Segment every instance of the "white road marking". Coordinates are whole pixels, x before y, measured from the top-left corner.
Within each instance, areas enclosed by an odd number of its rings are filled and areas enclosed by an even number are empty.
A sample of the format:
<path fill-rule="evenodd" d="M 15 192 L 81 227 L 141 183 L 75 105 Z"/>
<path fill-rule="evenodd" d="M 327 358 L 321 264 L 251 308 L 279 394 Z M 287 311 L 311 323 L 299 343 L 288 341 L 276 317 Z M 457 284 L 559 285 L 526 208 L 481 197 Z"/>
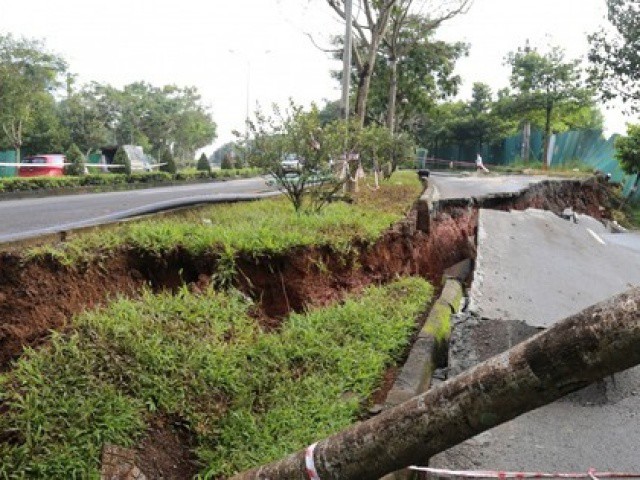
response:
<path fill-rule="evenodd" d="M 603 245 L 606 245 L 605 241 L 592 230 L 589 228 L 585 229 L 589 232 L 594 239 Z"/>

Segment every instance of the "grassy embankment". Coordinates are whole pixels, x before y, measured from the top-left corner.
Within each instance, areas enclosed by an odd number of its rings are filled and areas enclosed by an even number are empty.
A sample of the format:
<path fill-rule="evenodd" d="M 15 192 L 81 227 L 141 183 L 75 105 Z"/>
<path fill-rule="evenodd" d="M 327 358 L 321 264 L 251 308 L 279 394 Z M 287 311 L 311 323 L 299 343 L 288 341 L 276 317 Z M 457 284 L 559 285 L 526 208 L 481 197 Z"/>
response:
<path fill-rule="evenodd" d="M 50 255 L 66 265 L 72 265 L 107 251 L 122 247 L 161 254 L 179 247 L 192 254 L 219 253 L 230 259 L 240 251 L 256 255 L 279 253 L 294 247 L 317 245 L 329 245 L 338 251 L 346 251 L 355 240 L 374 240 L 386 229 L 404 216 L 418 196 L 421 188 L 414 172 L 397 172 L 389 182 L 384 182 L 379 191 L 373 191 L 364 184 L 351 205 L 340 202 L 330 204 L 317 215 L 296 214 L 290 204 L 283 198 L 231 205 L 216 205 L 177 214 L 158 219 L 144 220 L 115 227 L 103 228 L 92 234 L 86 234 L 63 243 L 31 249 L 27 254 L 32 257 Z"/>
<path fill-rule="evenodd" d="M 349 425 L 358 418 L 388 365 L 398 358 L 415 327 L 415 317 L 423 311 L 433 291 L 424 280 L 413 278 L 371 288 L 339 305 L 289 316 L 278 331 L 264 333 L 248 312 L 251 306 L 246 298 L 234 292 L 217 292 L 211 289 L 197 295 L 184 288 L 174 295 L 146 293 L 138 300 L 121 299 L 100 310 L 76 316 L 66 334 L 55 334 L 44 348 L 28 351 L 0 380 L 2 411 L 0 418 L 0 477 L 81 478 L 98 476 L 100 451 L 105 442 L 131 447 L 139 442 L 152 418 L 178 418 L 195 438 L 203 476 L 220 476 L 271 460 Z M 391 202 L 366 191 L 357 206 L 331 205 L 321 219 L 296 215 L 279 201 L 205 209 L 196 215 L 122 227 L 106 238 L 80 242 L 72 255 L 61 249 L 64 259 L 77 258 L 78 252 L 133 243 L 155 249 L 170 249 L 178 243 L 194 251 L 210 248 L 276 250 L 302 243 L 334 242 L 344 246 L 352 235 L 374 236 L 400 215 L 379 211 Z M 389 186 L 386 199 L 401 196 Z"/>

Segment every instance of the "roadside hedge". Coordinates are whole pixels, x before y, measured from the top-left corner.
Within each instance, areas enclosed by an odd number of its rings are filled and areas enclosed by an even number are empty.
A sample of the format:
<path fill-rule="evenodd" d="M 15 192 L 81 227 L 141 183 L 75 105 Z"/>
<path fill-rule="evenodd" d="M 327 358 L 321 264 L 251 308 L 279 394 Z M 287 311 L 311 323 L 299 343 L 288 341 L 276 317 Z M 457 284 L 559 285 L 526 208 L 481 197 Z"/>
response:
<path fill-rule="evenodd" d="M 110 174 L 91 174 L 80 176 L 46 177 L 16 177 L 0 178 L 0 193 L 37 191 L 100 186 L 112 186 L 167 183 L 169 182 L 214 179 L 243 178 L 259 175 L 261 171 L 257 169 L 232 169 L 234 170 L 196 171 L 189 171 L 179 172 L 173 175 L 166 172 L 137 172 L 130 175 L 116 173 Z"/>

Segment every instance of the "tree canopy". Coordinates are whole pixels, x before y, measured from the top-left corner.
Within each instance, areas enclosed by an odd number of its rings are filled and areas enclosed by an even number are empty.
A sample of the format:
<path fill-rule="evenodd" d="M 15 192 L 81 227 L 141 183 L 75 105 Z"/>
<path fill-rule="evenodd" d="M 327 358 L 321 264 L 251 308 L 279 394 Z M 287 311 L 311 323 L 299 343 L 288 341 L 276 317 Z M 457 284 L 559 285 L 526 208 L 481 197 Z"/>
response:
<path fill-rule="evenodd" d="M 42 42 L 23 38 L 16 38 L 10 34 L 4 35 L 0 34 L 0 124 L 3 135 L 0 139 L 0 147 L 12 147 L 19 153 L 27 135 L 35 135 L 34 127 L 37 122 L 38 106 L 52 106 L 52 93 L 60 84 L 61 75 L 67 70 L 67 63 L 58 55 L 48 52 Z"/>
<path fill-rule="evenodd" d="M 429 30 L 434 30 L 444 21 L 466 11 L 473 0 L 355 0 L 354 16 L 352 22 L 355 40 L 353 47 L 353 66 L 355 70 L 355 113 L 360 125 L 364 125 L 367 114 L 367 105 L 373 76 L 381 55 L 390 61 L 393 70 L 396 61 L 401 55 L 407 42 L 402 39 L 408 23 L 414 22 L 418 16 L 427 20 Z M 344 0 L 326 0 L 329 6 L 336 12 L 339 17 L 346 20 Z M 395 96 L 388 97 L 390 104 L 389 114 L 393 117 Z M 395 82 L 392 78 L 391 83 L 392 90 Z"/>
<path fill-rule="evenodd" d="M 632 112 L 640 112 L 640 4 L 637 0 L 606 0 L 609 20 L 615 31 L 610 33 L 603 29 L 589 36 L 591 47 L 589 58 L 591 62 L 590 74 L 592 83 L 597 86 L 601 99 L 608 100 L 619 98 L 624 101 Z"/>
<path fill-rule="evenodd" d="M 616 138 L 616 154 L 619 161 L 624 172 L 630 175 L 640 174 L 640 125 L 635 125 L 629 124 L 627 127 L 627 135 Z"/>
<path fill-rule="evenodd" d="M 30 153 L 58 152 L 67 150 L 74 143 L 85 155 L 103 146 L 118 144 L 134 144 L 159 157 L 168 148 L 181 159 L 191 160 L 197 150 L 212 142 L 216 135 L 216 125 L 195 87 L 180 87 L 173 85 L 157 87 L 144 82 L 135 82 L 120 89 L 95 82 L 79 87 L 75 87 L 75 76 L 68 72 L 65 60 L 57 54 L 49 52 L 43 42 L 0 34 L 0 149 L 22 149 Z M 66 97 L 62 88 L 66 84 Z"/>
<path fill-rule="evenodd" d="M 546 53 L 541 53 L 528 45 L 508 54 L 506 61 L 512 68 L 510 83 L 513 91 L 511 108 L 519 112 L 525 118 L 539 112 L 544 112 L 544 124 L 545 142 L 543 158 L 547 157 L 553 117 L 560 107 L 572 106 L 577 108 L 593 106 L 594 92 L 584 86 L 579 60 L 565 60 L 564 51 L 558 47 L 554 47 Z"/>

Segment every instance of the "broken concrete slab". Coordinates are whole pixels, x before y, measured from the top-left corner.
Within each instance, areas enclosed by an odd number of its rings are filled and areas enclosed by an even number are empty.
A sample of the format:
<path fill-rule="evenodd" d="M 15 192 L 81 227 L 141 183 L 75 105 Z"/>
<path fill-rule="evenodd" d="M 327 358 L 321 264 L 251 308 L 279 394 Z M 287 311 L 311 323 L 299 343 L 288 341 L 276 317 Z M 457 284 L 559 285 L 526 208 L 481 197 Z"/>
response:
<path fill-rule="evenodd" d="M 539 328 L 530 326 L 522 321 L 508 321 L 480 318 L 467 312 L 463 312 L 452 316 L 451 321 L 452 325 L 449 346 L 448 376 L 452 377 L 493 356 L 514 346 L 539 332 Z"/>
<path fill-rule="evenodd" d="M 602 224 L 594 219 L 580 215 L 577 223 L 561 219 L 549 212 L 531 210 L 511 213 L 481 210 L 476 273 L 470 295 L 471 311 L 454 318 L 449 351 L 449 372 L 454 375 L 493 355 L 501 352 L 559 318 L 580 311 L 584 307 L 640 282 L 640 236 L 628 238 L 621 234 L 609 234 Z M 616 375 L 482 434 L 432 458 L 429 466 L 452 469 L 559 471 L 584 471 L 592 466 L 600 470 L 627 471 L 639 470 L 640 420 L 640 368 L 636 367 Z"/>
<path fill-rule="evenodd" d="M 603 234 L 602 237 L 605 242 L 614 244 L 618 246 L 632 250 L 636 252 L 640 253 L 640 232 L 629 232 L 627 233 L 611 233 Z"/>
<path fill-rule="evenodd" d="M 540 183 L 549 179 L 548 177 L 529 175 L 493 176 L 461 176 L 443 175 L 433 171 L 428 182 L 434 186 L 440 199 L 469 198 L 475 198 L 490 195 L 496 198 L 503 196 L 509 196 L 521 192 L 533 184 Z"/>
<path fill-rule="evenodd" d="M 462 261 L 445 270 L 444 275 L 445 278 L 450 278 L 455 279 L 464 284 L 465 284 L 470 277 L 473 269 L 473 263 L 471 259 L 466 259 Z M 475 245 L 474 248 L 475 251 Z"/>
<path fill-rule="evenodd" d="M 534 210 L 504 212 L 484 209 L 479 212 L 478 229 L 478 248 L 474 278 L 470 292 L 470 311 L 480 317 L 524 322 L 535 327 L 547 327 L 557 321 L 640 283 L 640 251 L 622 247 L 614 242 L 603 240 L 607 234 L 605 226 L 592 218 L 580 215 L 577 223 L 565 220 L 548 211 Z"/>

